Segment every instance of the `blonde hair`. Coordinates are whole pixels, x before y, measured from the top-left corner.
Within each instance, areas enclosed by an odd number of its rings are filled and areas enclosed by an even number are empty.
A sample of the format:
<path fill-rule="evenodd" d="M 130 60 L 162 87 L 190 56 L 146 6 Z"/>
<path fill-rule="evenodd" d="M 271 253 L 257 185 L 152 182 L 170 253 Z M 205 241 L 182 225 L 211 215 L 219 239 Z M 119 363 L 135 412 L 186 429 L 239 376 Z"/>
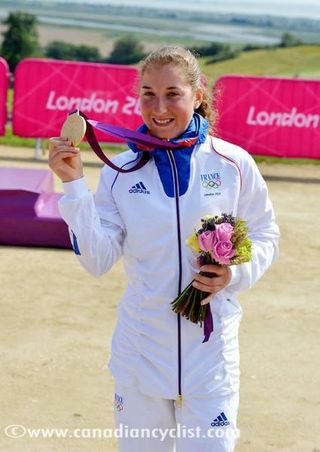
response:
<path fill-rule="evenodd" d="M 205 85 L 197 59 L 195 55 L 189 50 L 183 47 L 177 46 L 164 46 L 153 51 L 144 58 L 141 61 L 139 65 L 140 74 L 141 78 L 147 69 L 154 65 L 160 65 L 173 64 L 179 68 L 183 69 L 186 79 L 194 91 L 195 91 L 201 88 L 203 92 L 203 99 L 200 105 L 194 110 L 208 120 L 210 129 L 212 131 L 214 124 L 214 119 L 215 115 L 213 110 L 211 97 Z"/>

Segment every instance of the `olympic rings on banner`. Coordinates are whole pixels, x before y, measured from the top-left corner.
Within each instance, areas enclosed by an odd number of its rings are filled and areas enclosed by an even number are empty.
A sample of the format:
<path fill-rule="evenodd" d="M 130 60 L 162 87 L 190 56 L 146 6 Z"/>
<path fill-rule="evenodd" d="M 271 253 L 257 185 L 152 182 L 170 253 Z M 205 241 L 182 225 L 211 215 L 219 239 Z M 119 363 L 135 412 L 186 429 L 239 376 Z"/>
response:
<path fill-rule="evenodd" d="M 204 188 L 215 189 L 219 188 L 221 184 L 221 180 L 219 179 L 215 179 L 217 180 L 204 181 L 203 180 L 202 185 Z"/>

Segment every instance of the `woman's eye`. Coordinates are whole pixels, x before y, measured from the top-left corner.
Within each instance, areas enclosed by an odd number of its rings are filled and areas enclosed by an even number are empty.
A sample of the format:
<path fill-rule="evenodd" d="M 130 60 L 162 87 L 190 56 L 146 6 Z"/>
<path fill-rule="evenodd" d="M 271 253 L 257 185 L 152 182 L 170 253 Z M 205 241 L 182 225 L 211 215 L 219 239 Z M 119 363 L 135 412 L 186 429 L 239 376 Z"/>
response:
<path fill-rule="evenodd" d="M 168 95 L 168 97 L 174 97 L 178 96 L 178 93 L 174 92 L 169 92 Z"/>
<path fill-rule="evenodd" d="M 149 91 L 150 92 L 147 91 L 142 94 L 147 97 L 155 95 L 153 93 Z"/>

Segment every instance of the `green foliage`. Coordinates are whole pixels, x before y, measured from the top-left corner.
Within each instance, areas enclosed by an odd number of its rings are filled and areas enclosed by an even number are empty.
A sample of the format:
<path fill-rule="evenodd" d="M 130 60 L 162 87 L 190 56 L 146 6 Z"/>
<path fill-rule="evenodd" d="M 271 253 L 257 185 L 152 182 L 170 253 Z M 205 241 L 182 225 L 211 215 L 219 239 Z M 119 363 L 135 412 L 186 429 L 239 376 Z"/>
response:
<path fill-rule="evenodd" d="M 235 58 L 240 54 L 240 50 L 238 49 L 233 49 L 233 51 L 229 45 L 225 45 L 225 49 L 220 53 L 217 54 L 206 63 L 209 64 L 223 61 L 228 60 Z"/>
<path fill-rule="evenodd" d="M 93 46 L 83 45 L 84 44 L 76 46 L 75 53 L 75 58 L 77 61 L 96 62 L 100 62 L 102 61 L 102 57 L 99 51 L 99 49 Z"/>
<path fill-rule="evenodd" d="M 144 49 L 142 44 L 133 36 L 128 35 L 116 41 L 113 49 L 109 57 L 106 61 L 107 63 L 120 64 L 134 64 L 140 61 L 145 55 Z"/>
<path fill-rule="evenodd" d="M 280 41 L 279 47 L 292 47 L 297 46 L 302 44 L 302 41 L 297 38 L 297 37 L 290 33 L 284 33 L 281 38 L 281 43 Z"/>
<path fill-rule="evenodd" d="M 68 60 L 73 60 L 75 52 L 74 51 L 74 46 L 71 44 L 67 43 L 63 41 L 51 41 L 46 47 L 44 52 L 46 57 L 55 59 Z"/>
<path fill-rule="evenodd" d="M 237 249 L 236 257 L 234 258 L 233 259 L 232 263 L 233 265 L 237 265 L 250 261 L 252 257 L 252 243 L 247 237 Z"/>
<path fill-rule="evenodd" d="M 52 41 L 46 46 L 45 51 L 45 56 L 49 58 L 65 60 L 72 60 L 90 62 L 101 62 L 102 58 L 99 51 L 96 47 L 85 45 L 75 45 L 61 41 Z"/>
<path fill-rule="evenodd" d="M 241 50 L 246 52 L 247 51 L 259 50 L 264 49 L 268 49 L 270 50 L 274 48 L 282 48 L 293 47 L 298 46 L 303 44 L 303 41 L 301 40 L 297 37 L 290 33 L 283 33 L 281 37 L 281 39 L 279 43 L 271 46 L 272 45 L 264 45 L 248 44 L 244 46 Z"/>
<path fill-rule="evenodd" d="M 13 147 L 18 147 L 35 148 L 35 144 L 36 142 L 34 138 L 22 138 L 17 136 L 12 133 L 12 129 L 10 125 L 6 125 L 6 132 L 4 136 L 0 136 L 0 145 L 3 145 Z"/>
<path fill-rule="evenodd" d="M 236 251 L 236 254 L 231 263 L 236 265 L 247 262 L 251 260 L 252 247 L 252 243 L 248 236 L 249 230 L 247 225 L 245 221 L 239 218 L 237 218 L 234 229 L 234 232 L 231 240 Z"/>
<path fill-rule="evenodd" d="M 271 46 L 267 45 L 250 44 L 246 44 L 241 50 L 241 51 L 245 52 L 257 50 L 272 48 Z"/>
<path fill-rule="evenodd" d="M 3 34 L 3 40 L 1 48 L 1 54 L 7 61 L 12 72 L 20 60 L 27 57 L 40 56 L 41 53 L 38 41 L 37 24 L 37 19 L 35 15 L 20 11 L 15 12 L 11 12 L 7 18 L 2 23 L 8 27 Z"/>
<path fill-rule="evenodd" d="M 213 42 L 209 44 L 204 46 L 195 47 L 193 50 L 197 55 L 198 53 L 201 57 L 208 56 L 214 56 L 225 51 L 225 47 L 231 47 L 217 42 Z"/>
<path fill-rule="evenodd" d="M 240 51 L 239 49 L 232 49 L 230 45 L 216 42 L 213 42 L 208 45 L 204 46 L 196 47 L 192 49 L 194 53 L 199 55 L 202 57 L 213 57 L 208 60 L 207 64 L 209 64 L 234 58 L 239 55 Z"/>

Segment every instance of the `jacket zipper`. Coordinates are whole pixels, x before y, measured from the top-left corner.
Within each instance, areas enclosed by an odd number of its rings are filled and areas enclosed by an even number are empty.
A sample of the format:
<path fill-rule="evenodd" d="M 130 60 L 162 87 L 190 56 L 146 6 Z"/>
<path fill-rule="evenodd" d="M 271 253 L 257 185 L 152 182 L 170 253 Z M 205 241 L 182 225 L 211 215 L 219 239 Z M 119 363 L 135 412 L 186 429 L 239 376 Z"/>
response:
<path fill-rule="evenodd" d="M 182 293 L 181 292 L 182 276 L 182 266 L 181 243 L 180 218 L 179 203 L 178 173 L 175 161 L 171 150 L 167 151 L 171 166 L 174 180 L 174 192 L 176 204 L 177 230 L 178 239 L 179 261 L 179 275 L 178 294 Z M 183 402 L 181 383 L 181 320 L 181 315 L 177 313 L 178 337 L 178 394 L 176 402 L 177 406 L 181 406 Z"/>

